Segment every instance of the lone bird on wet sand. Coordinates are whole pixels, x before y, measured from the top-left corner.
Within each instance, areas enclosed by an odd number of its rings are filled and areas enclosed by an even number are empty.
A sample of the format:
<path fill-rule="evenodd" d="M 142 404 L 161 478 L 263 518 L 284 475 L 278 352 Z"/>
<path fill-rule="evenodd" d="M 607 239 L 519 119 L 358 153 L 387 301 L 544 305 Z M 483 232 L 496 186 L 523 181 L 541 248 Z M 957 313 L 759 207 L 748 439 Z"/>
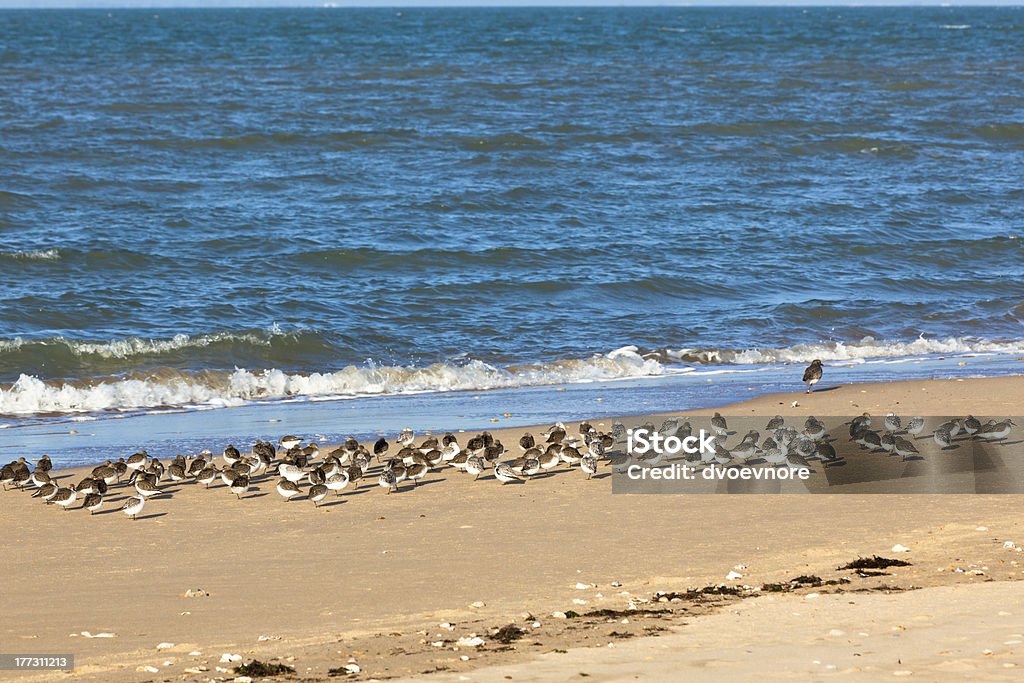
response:
<path fill-rule="evenodd" d="M 823 372 L 822 362 L 816 358 L 805 370 L 804 372 L 802 381 L 807 385 L 807 392 L 808 394 L 812 392 L 812 387 L 821 380 Z"/>

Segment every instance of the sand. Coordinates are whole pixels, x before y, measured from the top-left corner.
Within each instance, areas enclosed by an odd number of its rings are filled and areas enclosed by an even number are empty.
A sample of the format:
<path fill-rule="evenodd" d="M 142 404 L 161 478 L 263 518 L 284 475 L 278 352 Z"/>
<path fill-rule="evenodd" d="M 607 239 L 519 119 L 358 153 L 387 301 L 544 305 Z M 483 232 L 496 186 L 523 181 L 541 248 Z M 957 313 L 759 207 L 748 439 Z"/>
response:
<path fill-rule="evenodd" d="M 306 501 L 283 502 L 267 480 L 240 502 L 219 485 L 208 491 L 197 485 L 163 486 L 172 494 L 151 501 L 136 523 L 113 511 L 93 516 L 80 509 L 63 512 L 19 492 L 0 493 L 0 653 L 75 653 L 78 667 L 74 674 L 0 672 L 0 680 L 139 681 L 233 679 L 223 654 L 287 663 L 305 680 L 327 679 L 329 670 L 355 663 L 354 680 L 431 674 L 446 679 L 577 679 L 580 672 L 608 681 L 644 673 L 667 679 L 684 670 L 700 680 L 746 680 L 762 658 L 778 676 L 806 679 L 808 673 L 866 679 L 907 671 L 931 681 L 975 671 L 1011 677 L 1021 647 L 1013 633 L 1024 632 L 1018 607 L 1024 556 L 1004 543 L 1024 543 L 1019 497 L 974 495 L 612 496 L 607 476 L 587 481 L 578 469 L 503 487 L 492 479 L 477 481 L 450 469 L 433 472 L 419 488 L 390 495 L 368 484 L 316 510 Z M 819 393 L 767 396 L 719 410 L 726 415 L 842 415 L 884 413 L 1015 415 L 1024 403 L 1024 378 L 1007 378 L 826 387 Z M 757 587 L 810 573 L 835 583 L 800 587 L 783 595 L 741 588 L 738 596 L 702 596 L 661 604 L 654 593 L 721 584 Z M 866 579 L 835 567 L 871 553 L 912 562 Z M 669 609 L 622 620 L 598 616 L 560 619 L 551 614 L 625 609 Z M 496 643 L 491 632 L 512 622 L 528 632 L 505 647 Z M 456 642 L 474 635 L 486 641 L 482 649 Z M 511 445 L 522 432 L 494 433 Z M 911 550 L 893 554 L 896 543 Z M 725 581 L 732 570 L 743 578 Z"/>

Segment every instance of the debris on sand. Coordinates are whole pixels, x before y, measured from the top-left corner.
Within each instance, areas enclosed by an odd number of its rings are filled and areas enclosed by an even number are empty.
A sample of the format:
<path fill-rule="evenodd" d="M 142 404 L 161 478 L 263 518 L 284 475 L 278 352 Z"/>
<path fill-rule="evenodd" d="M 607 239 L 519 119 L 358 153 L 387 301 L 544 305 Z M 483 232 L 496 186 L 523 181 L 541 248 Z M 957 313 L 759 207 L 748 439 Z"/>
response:
<path fill-rule="evenodd" d="M 881 569 L 892 567 L 911 566 L 911 562 L 895 559 L 881 557 L 876 554 L 869 558 L 861 557 L 836 569 L 841 570 Z"/>

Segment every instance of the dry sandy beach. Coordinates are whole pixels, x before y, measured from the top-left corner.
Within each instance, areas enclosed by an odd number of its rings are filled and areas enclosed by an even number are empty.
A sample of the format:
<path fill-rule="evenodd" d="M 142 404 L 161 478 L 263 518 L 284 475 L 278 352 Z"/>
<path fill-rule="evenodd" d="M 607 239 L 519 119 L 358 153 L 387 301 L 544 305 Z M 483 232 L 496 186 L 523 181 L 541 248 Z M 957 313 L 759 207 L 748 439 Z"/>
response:
<path fill-rule="evenodd" d="M 578 469 L 503 487 L 491 478 L 477 480 L 450 469 L 433 472 L 419 487 L 388 495 L 368 482 L 317 510 L 306 500 L 283 502 L 266 479 L 239 502 L 220 484 L 210 491 L 192 483 L 163 487 L 172 494 L 151 501 L 135 523 L 115 511 L 90 517 L 83 509 L 64 512 L 14 491 L 0 493 L 0 615 L 0 653 L 74 653 L 79 668 L 72 674 L 0 672 L 1 680 L 160 681 L 234 679 L 233 666 L 255 659 L 292 666 L 300 680 L 391 678 L 426 676 L 433 681 L 632 679 L 748 680 L 761 671 L 769 678 L 873 680 L 880 678 L 1019 680 L 1024 662 L 1024 553 L 1024 525 L 1017 496 L 948 495 L 666 496 L 611 495 L 608 476 L 587 481 Z M 770 395 L 718 410 L 727 415 L 841 416 L 896 411 L 903 415 L 1017 415 L 1024 404 L 1024 377 L 826 387 L 815 394 Z M 860 573 L 837 567 L 874 554 L 911 564 Z M 492 433 L 511 445 L 524 430 Z"/>

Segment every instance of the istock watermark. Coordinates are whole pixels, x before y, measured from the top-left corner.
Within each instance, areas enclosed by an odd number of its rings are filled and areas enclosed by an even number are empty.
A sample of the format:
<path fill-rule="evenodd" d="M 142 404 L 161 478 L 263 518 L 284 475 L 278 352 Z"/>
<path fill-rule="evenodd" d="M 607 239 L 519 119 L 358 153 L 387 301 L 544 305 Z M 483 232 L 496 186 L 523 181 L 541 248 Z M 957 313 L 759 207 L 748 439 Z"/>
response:
<path fill-rule="evenodd" d="M 788 417 L 716 416 L 712 418 L 669 418 L 659 430 L 650 425 L 622 430 L 616 444 L 609 452 L 613 493 L 1024 493 L 1024 420 L 1018 417 L 934 416 L 901 417 L 893 413 L 847 417 Z"/>

